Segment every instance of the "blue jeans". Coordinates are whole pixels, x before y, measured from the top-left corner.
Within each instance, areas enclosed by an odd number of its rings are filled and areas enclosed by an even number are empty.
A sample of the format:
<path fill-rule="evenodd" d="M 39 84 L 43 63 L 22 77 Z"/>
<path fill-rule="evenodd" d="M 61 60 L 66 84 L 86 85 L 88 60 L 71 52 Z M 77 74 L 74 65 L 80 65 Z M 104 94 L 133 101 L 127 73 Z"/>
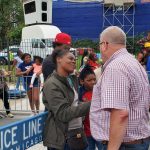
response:
<path fill-rule="evenodd" d="M 88 138 L 87 136 L 88 146 L 86 149 L 87 150 L 95 150 L 97 146 L 98 150 L 102 150 L 103 145 L 102 144 L 100 141 L 96 141 L 92 136 L 89 136 Z"/>
<path fill-rule="evenodd" d="M 16 89 L 19 89 L 20 83 L 21 81 L 22 83 L 24 90 L 25 90 L 24 82 L 24 78 L 23 77 L 19 77 L 17 78 Z"/>
<path fill-rule="evenodd" d="M 148 150 L 149 149 L 150 141 L 150 140 L 144 140 L 143 143 L 139 144 L 122 144 L 119 150 Z M 103 144 L 103 146 L 102 150 L 107 150 L 107 145 L 105 144 Z M 97 149 L 100 150 L 102 149 Z"/>

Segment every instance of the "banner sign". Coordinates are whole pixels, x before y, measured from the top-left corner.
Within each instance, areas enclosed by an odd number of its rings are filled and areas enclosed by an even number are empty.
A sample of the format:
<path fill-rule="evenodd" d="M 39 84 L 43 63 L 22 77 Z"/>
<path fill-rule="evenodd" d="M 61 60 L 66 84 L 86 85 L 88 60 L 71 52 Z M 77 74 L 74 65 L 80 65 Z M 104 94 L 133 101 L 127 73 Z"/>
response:
<path fill-rule="evenodd" d="M 43 135 L 43 129 L 45 120 L 47 116 L 47 111 L 36 116 L 31 117 L 27 119 L 10 124 L 9 125 L 0 127 L 0 150 L 23 150 L 27 149 L 32 146 L 37 144 L 37 143 L 41 142 L 43 138 L 42 133 Z"/>

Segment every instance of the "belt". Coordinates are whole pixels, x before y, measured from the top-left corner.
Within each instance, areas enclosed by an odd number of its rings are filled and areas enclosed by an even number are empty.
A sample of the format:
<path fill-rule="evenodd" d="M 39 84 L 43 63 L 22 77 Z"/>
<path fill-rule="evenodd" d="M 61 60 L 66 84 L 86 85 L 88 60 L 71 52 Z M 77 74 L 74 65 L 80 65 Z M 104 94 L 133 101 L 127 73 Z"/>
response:
<path fill-rule="evenodd" d="M 124 142 L 121 144 L 142 144 L 144 141 L 149 140 L 150 140 L 150 137 L 146 137 L 148 138 L 140 139 L 128 142 Z M 102 140 L 102 144 L 107 145 L 109 141 L 104 140 L 103 142 Z"/>

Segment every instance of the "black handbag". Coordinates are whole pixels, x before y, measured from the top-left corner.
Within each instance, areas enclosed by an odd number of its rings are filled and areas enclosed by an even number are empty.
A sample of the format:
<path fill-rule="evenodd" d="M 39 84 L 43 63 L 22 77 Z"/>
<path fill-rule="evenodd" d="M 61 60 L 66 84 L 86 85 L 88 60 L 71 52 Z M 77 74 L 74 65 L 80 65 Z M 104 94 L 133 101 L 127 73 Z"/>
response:
<path fill-rule="evenodd" d="M 67 140 L 66 138 L 67 142 L 68 146 L 69 146 L 70 150 L 83 150 L 87 148 L 88 146 L 88 144 L 86 136 L 84 132 L 83 128 L 76 128 L 78 129 L 73 129 L 68 131 L 67 134 Z"/>

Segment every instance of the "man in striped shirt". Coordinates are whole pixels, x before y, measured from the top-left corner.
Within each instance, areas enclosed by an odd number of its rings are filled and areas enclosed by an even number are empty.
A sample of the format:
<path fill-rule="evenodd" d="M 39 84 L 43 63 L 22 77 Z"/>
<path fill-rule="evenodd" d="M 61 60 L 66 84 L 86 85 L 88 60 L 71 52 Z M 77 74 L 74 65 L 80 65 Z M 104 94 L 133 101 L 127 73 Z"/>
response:
<path fill-rule="evenodd" d="M 150 103 L 150 89 L 147 75 L 143 67 L 139 63 L 132 55 L 127 52 L 126 47 L 126 36 L 124 32 L 119 28 L 115 26 L 111 26 L 106 29 L 101 33 L 100 38 L 100 49 L 102 57 L 104 64 L 103 68 L 103 72 L 97 83 L 94 87 L 91 107 L 90 114 L 90 121 L 92 136 L 98 141 L 102 141 L 104 148 L 103 150 L 148 150 L 149 145 L 150 141 L 149 109 Z"/>

